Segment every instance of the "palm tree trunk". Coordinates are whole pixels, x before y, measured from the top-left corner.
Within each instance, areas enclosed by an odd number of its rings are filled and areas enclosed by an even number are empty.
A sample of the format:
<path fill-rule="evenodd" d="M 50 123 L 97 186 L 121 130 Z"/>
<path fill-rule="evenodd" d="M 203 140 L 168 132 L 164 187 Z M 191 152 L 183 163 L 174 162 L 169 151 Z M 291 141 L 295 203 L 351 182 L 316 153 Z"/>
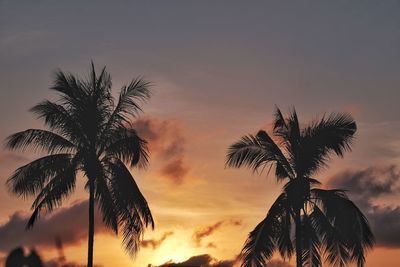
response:
<path fill-rule="evenodd" d="M 296 238 L 296 267 L 301 267 L 303 266 L 302 257 L 302 246 L 301 219 L 301 213 L 300 209 L 298 209 L 295 214 L 295 226 L 296 234 L 295 232 Z"/>
<path fill-rule="evenodd" d="M 89 187 L 89 222 L 88 243 L 88 260 L 87 267 L 93 267 L 93 255 L 94 235 L 94 184 L 93 179 L 89 178 L 90 182 Z"/>

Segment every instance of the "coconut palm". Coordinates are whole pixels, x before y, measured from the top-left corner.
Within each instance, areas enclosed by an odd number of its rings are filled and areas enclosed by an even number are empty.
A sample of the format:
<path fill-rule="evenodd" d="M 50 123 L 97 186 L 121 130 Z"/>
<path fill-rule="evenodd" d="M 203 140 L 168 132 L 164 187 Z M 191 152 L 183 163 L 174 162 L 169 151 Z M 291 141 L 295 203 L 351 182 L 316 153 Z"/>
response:
<path fill-rule="evenodd" d="M 120 230 L 126 250 L 133 255 L 138 251 L 140 240 L 146 227 L 150 226 L 154 229 L 154 223 L 147 203 L 130 172 L 128 167 L 145 167 L 148 162 L 147 142 L 140 137 L 132 126 L 132 119 L 136 117 L 141 110 L 140 104 L 150 98 L 149 83 L 140 78 L 135 78 L 129 85 L 123 86 L 116 102 L 111 93 L 111 78 L 104 67 L 98 76 L 92 63 L 90 72 L 87 78 L 80 78 L 60 70 L 56 71 L 54 85 L 50 88 L 58 93 L 59 97 L 57 102 L 46 100 L 30 109 L 42 119 L 49 130 L 30 129 L 10 135 L 5 142 L 9 149 L 27 150 L 46 153 L 47 155 L 17 169 L 7 181 L 12 192 L 22 197 L 36 196 L 32 206 L 33 213 L 28 222 L 27 228 L 32 227 L 41 214 L 50 212 L 61 204 L 64 199 L 72 194 L 75 188 L 77 177 L 84 177 L 89 195 L 88 267 L 93 266 L 94 210 L 95 201 L 102 213 L 103 222 L 116 233 Z"/>
<path fill-rule="evenodd" d="M 319 187 L 320 183 L 316 178 L 318 171 L 327 166 L 328 160 L 334 155 L 342 157 L 345 152 L 351 150 L 351 146 L 356 130 L 356 123 L 349 114 L 332 114 L 321 118 L 302 128 L 299 123 L 296 112 L 294 108 L 286 118 L 281 112 L 277 107 L 275 115 L 271 137 L 266 131 L 261 130 L 255 135 L 246 135 L 228 149 L 226 165 L 238 168 L 244 166 L 249 168 L 256 172 L 261 172 L 266 168 L 273 168 L 277 180 L 285 182 L 282 192 L 272 205 L 266 216 L 249 235 L 241 252 L 242 260 L 242 266 L 250 267 L 257 266 L 265 266 L 276 251 L 282 258 L 290 259 L 295 252 L 297 267 L 306 266 L 322 266 L 323 256 L 332 266 L 343 266 L 350 262 L 356 262 L 358 266 L 364 266 L 366 250 L 373 247 L 374 239 L 366 218 L 353 202 L 346 195 L 345 191 L 340 189 L 326 190 Z"/>

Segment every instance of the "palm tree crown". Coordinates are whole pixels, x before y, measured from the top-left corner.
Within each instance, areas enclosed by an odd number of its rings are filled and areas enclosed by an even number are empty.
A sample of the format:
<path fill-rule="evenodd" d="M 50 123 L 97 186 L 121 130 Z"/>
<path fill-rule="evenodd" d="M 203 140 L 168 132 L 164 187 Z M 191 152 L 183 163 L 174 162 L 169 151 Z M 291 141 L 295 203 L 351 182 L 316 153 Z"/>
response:
<path fill-rule="evenodd" d="M 359 267 L 364 266 L 366 250 L 373 247 L 374 239 L 366 218 L 353 202 L 348 199 L 344 190 L 337 189 L 329 190 L 318 188 L 320 182 L 314 178 L 320 169 L 325 166 L 332 155 L 343 156 L 344 152 L 351 150 L 351 146 L 356 130 L 356 123 L 350 115 L 341 113 L 324 116 L 301 129 L 295 109 L 291 111 L 288 117 L 284 117 L 277 107 L 273 124 L 272 137 L 266 132 L 262 130 L 255 135 L 248 135 L 243 137 L 229 148 L 227 156 L 227 165 L 231 167 L 248 167 L 254 171 L 261 171 L 265 168 L 274 167 L 275 175 L 278 181 L 285 181 L 283 190 L 271 207 L 266 216 L 248 236 L 241 254 L 243 262 L 242 266 L 250 267 L 257 266 L 265 266 L 276 251 L 284 258 L 291 258 L 295 251 L 297 267 L 306 266 L 322 266 L 322 257 L 333 266 L 343 266 L 350 262 L 356 262 Z"/>
<path fill-rule="evenodd" d="M 95 200 L 101 212 L 104 223 L 116 233 L 121 230 L 126 250 L 133 255 L 137 252 L 144 229 L 148 226 L 154 227 L 153 219 L 147 203 L 130 172 L 129 167 L 145 167 L 148 162 L 147 142 L 140 138 L 132 125 L 132 120 L 141 110 L 140 104 L 150 98 L 149 83 L 140 78 L 135 79 L 128 85 L 123 87 L 116 102 L 111 93 L 111 78 L 105 68 L 97 75 L 92 62 L 90 75 L 84 80 L 60 71 L 55 72 L 55 81 L 51 89 L 59 93 L 59 100 L 55 102 L 46 100 L 33 107 L 31 111 L 37 114 L 50 130 L 30 129 L 10 135 L 5 143 L 8 148 L 21 150 L 30 149 L 34 151 L 46 152 L 48 155 L 35 160 L 17 169 L 7 181 L 13 193 L 23 197 L 36 196 L 32 205 L 33 213 L 26 227 L 32 227 L 41 214 L 50 212 L 55 208 L 61 205 L 63 200 L 73 192 L 75 188 L 77 174 L 81 173 L 87 178 L 86 187 L 89 192 L 89 231 L 88 266 L 92 266 L 94 221 L 93 209 Z"/>

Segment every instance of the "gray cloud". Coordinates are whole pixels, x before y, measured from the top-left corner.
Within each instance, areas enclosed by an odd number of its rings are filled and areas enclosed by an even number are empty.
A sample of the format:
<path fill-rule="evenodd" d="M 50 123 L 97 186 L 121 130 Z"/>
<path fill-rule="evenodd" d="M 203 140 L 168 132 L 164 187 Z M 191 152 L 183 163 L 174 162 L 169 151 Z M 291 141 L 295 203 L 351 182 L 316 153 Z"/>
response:
<path fill-rule="evenodd" d="M 366 215 L 370 223 L 378 245 L 389 247 L 400 247 L 400 236 L 396 233 L 400 233 L 400 206 L 390 206 L 378 205 L 374 203 L 380 198 L 394 196 L 400 193 L 400 174 L 396 167 L 392 165 L 388 166 L 370 167 L 366 169 L 354 171 L 346 171 L 338 174 L 331 178 L 328 183 L 330 187 L 346 189 L 350 197 L 363 211 Z"/>
<path fill-rule="evenodd" d="M 350 190 L 350 193 L 360 202 L 368 202 L 374 198 L 400 192 L 400 174 L 394 165 L 389 166 L 371 167 L 362 170 L 352 171 L 346 171 L 338 174 L 329 181 L 330 186 Z"/>
<path fill-rule="evenodd" d="M 75 204 L 67 208 L 61 208 L 51 216 L 46 216 L 39 219 L 32 229 L 28 230 L 24 230 L 30 215 L 19 212 L 15 212 L 6 223 L 0 226 L 0 251 L 5 252 L 18 246 L 28 246 L 51 247 L 55 247 L 55 240 L 57 236 L 62 240 L 64 244 L 69 245 L 77 244 L 82 240 L 87 239 L 87 230 L 88 220 L 87 216 L 88 204 L 87 200 Z M 95 225 L 96 233 L 105 232 L 106 229 L 96 208 L 95 210 Z"/>
<path fill-rule="evenodd" d="M 371 211 L 367 211 L 367 216 L 371 224 L 372 228 L 377 240 L 378 244 L 379 245 L 387 247 L 400 247 L 400 206 L 392 207 L 373 206 Z"/>
<path fill-rule="evenodd" d="M 44 267 L 84 267 L 87 265 L 71 261 L 67 261 L 65 258 L 61 259 L 59 258 L 55 258 L 48 260 L 45 259 L 40 255 L 41 253 L 35 249 L 29 249 L 22 247 L 19 247 L 15 248 L 6 255 L 6 252 L 3 257 L 0 257 L 0 264 L 1 266 L 5 265 L 5 262 L 8 257 L 13 254 L 15 260 L 15 257 L 20 258 L 18 259 L 24 258 L 29 262 L 30 259 L 37 257 L 39 257 L 40 261 L 42 262 Z M 97 267 L 101 267 L 102 265 L 95 264 L 94 266 Z"/>

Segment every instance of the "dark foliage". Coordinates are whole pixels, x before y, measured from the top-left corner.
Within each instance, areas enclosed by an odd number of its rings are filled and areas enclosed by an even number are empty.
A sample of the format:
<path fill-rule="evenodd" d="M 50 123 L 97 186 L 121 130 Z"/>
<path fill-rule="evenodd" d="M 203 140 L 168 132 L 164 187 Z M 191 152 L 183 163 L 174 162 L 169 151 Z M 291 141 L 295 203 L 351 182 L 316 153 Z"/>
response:
<path fill-rule="evenodd" d="M 246 135 L 228 149 L 226 164 L 231 167 L 247 167 L 254 171 L 274 168 L 277 180 L 286 182 L 282 193 L 271 207 L 265 219 L 250 233 L 242 251 L 242 266 L 265 266 L 276 250 L 284 258 L 290 258 L 296 250 L 297 267 L 304 265 L 316 267 L 322 266 L 323 257 L 333 266 L 344 266 L 350 262 L 354 262 L 360 267 L 365 266 L 365 252 L 374 245 L 374 239 L 366 218 L 342 190 L 329 190 L 317 189 L 321 182 L 312 178 L 321 168 L 326 167 L 328 161 L 332 155 L 343 156 L 345 151 L 350 151 L 356 128 L 356 124 L 350 115 L 341 113 L 324 116 L 301 129 L 295 109 L 291 111 L 288 117 L 284 117 L 281 111 L 277 108 L 275 114 L 272 136 L 262 130 L 255 135 Z"/>

